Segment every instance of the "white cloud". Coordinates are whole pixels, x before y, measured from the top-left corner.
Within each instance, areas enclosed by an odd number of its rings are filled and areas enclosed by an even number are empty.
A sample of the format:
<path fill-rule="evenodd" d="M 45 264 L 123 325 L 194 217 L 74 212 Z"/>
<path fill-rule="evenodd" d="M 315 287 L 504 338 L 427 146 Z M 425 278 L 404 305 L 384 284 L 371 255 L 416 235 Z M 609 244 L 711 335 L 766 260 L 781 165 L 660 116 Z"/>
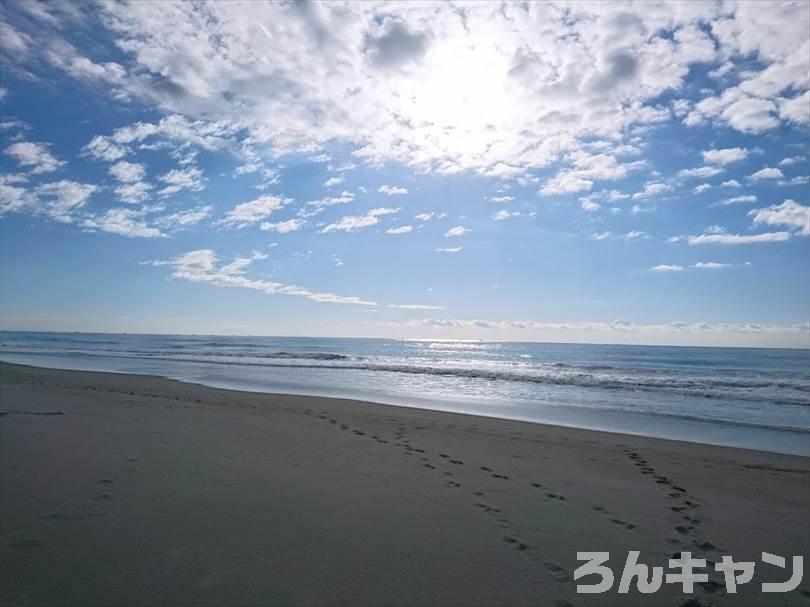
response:
<path fill-rule="evenodd" d="M 690 266 L 696 269 L 723 269 L 731 267 L 732 264 L 727 263 L 711 262 L 698 262 Z"/>
<path fill-rule="evenodd" d="M 432 213 L 422 213 L 415 215 L 415 219 L 425 222 L 430 220 L 434 217 L 434 213 L 430 212 Z"/>
<path fill-rule="evenodd" d="M 115 192 L 118 198 L 124 202 L 134 204 L 139 203 L 145 200 L 152 188 L 149 184 L 142 182 L 136 182 L 134 183 L 128 183 L 120 185 L 115 188 Z"/>
<path fill-rule="evenodd" d="M 29 212 L 36 215 L 41 215 L 62 223 L 73 223 L 77 218 L 77 213 L 95 192 L 99 191 L 98 187 L 94 185 L 67 180 L 39 184 L 31 190 L 26 187 L 28 176 L 19 174 L 0 175 L 0 215 L 7 213 Z"/>
<path fill-rule="evenodd" d="M 337 222 L 325 226 L 320 233 L 326 233 L 338 231 L 344 231 L 349 232 L 354 231 L 375 225 L 379 223 L 379 218 L 386 215 L 397 213 L 401 208 L 388 208 L 383 207 L 371 209 L 364 215 L 345 216 Z"/>
<path fill-rule="evenodd" d="M 173 213 L 156 218 L 155 225 L 165 229 L 174 229 L 188 227 L 199 223 L 211 215 L 212 206 L 208 205 L 201 206 Z"/>
<path fill-rule="evenodd" d="M 544 184 L 539 193 L 545 196 L 590 191 L 596 181 L 625 179 L 629 172 L 645 167 L 645 161 L 621 162 L 614 156 L 607 154 L 591 154 L 580 151 L 567 154 L 566 159 L 571 167 L 562 170 Z"/>
<path fill-rule="evenodd" d="M 596 241 L 611 240 L 616 239 L 628 241 L 643 240 L 649 239 L 650 237 L 646 232 L 638 230 L 632 230 L 622 234 L 615 234 L 610 231 L 606 231 L 592 234 L 591 238 Z"/>
<path fill-rule="evenodd" d="M 772 232 L 749 235 L 733 234 L 722 232 L 714 232 L 690 236 L 685 238 L 689 245 L 702 245 L 707 244 L 730 245 L 739 245 L 787 241 L 790 237 L 790 232 Z"/>
<path fill-rule="evenodd" d="M 303 297 L 315 302 L 351 305 L 376 306 L 376 303 L 352 296 L 343 296 L 330 293 L 314 291 L 294 285 L 288 285 L 268 280 L 247 278 L 244 274 L 253 262 L 264 259 L 268 256 L 259 252 L 247 257 L 237 258 L 226 264 L 222 264 L 215 252 L 209 249 L 201 249 L 188 252 L 173 259 L 164 261 L 160 260 L 144 263 L 155 267 L 166 266 L 173 268 L 172 278 L 182 279 L 190 282 L 207 284 L 215 287 L 252 289 L 271 295 L 277 294 Z"/>
<path fill-rule="evenodd" d="M 329 196 L 318 200 L 308 201 L 306 204 L 306 208 L 299 209 L 299 216 L 304 217 L 312 217 L 320 213 L 326 208 L 330 206 L 346 204 L 352 202 L 354 199 L 354 194 L 344 190 L 339 196 Z"/>
<path fill-rule="evenodd" d="M 693 189 L 694 194 L 698 194 L 710 190 L 714 188 L 728 188 L 737 189 L 743 187 L 736 179 L 731 179 L 724 181 L 718 185 L 713 185 L 706 183 L 700 184 Z"/>
<path fill-rule="evenodd" d="M 708 178 L 714 176 L 723 172 L 723 169 L 715 166 L 704 166 L 696 168 L 680 170 L 677 176 L 684 178 Z"/>
<path fill-rule="evenodd" d="M 754 195 L 742 195 L 738 196 L 732 197 L 724 199 L 715 204 L 719 206 L 723 206 L 737 204 L 751 204 L 757 202 L 757 197 Z"/>
<path fill-rule="evenodd" d="M 492 216 L 493 220 L 498 221 L 502 221 L 513 217 L 517 217 L 522 216 L 522 213 L 516 211 L 512 212 L 508 211 L 504 209 L 501 209 Z M 583 207 L 586 211 L 590 209 L 585 209 L 585 205 L 583 203 Z"/>
<path fill-rule="evenodd" d="M 748 157 L 749 153 L 747 149 L 738 147 L 733 148 L 715 149 L 707 150 L 702 152 L 704 162 L 711 164 L 728 165 L 745 159 Z"/>
<path fill-rule="evenodd" d="M 802 125 L 806 125 L 810 124 L 810 91 L 806 91 L 802 94 L 788 99 L 780 98 L 778 103 L 780 119 Z"/>
<path fill-rule="evenodd" d="M 52 67 L 75 79 L 109 91 L 114 99 L 139 98 L 173 116 L 184 115 L 189 123 L 202 116 L 233 129 L 204 134 L 199 127 L 185 130 L 210 146 L 244 132 L 253 148 L 266 148 L 271 158 L 295 151 L 313 158 L 334 141 L 350 145 L 358 158 L 378 166 L 394 161 L 425 171 L 456 173 L 467 170 L 518 180 L 558 162 L 568 163 L 545 193 L 588 191 L 599 178 L 580 174 L 568 155 L 587 146 L 612 142 L 617 149 L 628 145 L 631 134 L 671 118 L 672 109 L 659 103 L 664 94 L 677 98 L 671 108 L 690 123 L 719 122 L 747 132 L 760 132 L 787 122 L 802 124 L 806 117 L 808 7 L 803 3 L 768 4 L 663 3 L 658 5 L 515 3 L 494 8 L 486 3 L 465 4 L 462 19 L 456 6 L 418 3 L 383 5 L 368 3 L 342 4 L 248 3 L 235 12 L 227 3 L 103 3 L 93 16 L 74 9 L 69 38 L 84 39 L 92 28 L 106 28 L 114 53 L 94 45 L 92 57 L 82 55 L 59 28 L 65 20 L 21 19 L 4 29 L 4 50 L 11 54 L 16 69 L 38 75 Z M 695 103 L 681 98 L 693 66 L 709 66 L 717 92 Z M 53 16 L 64 4 L 33 5 Z M 143 138 L 158 137 L 152 128 Z"/>
<path fill-rule="evenodd" d="M 561 151 L 574 151 L 578 134 L 621 134 L 629 125 L 662 120 L 663 109 L 643 105 L 666 90 L 680 88 L 691 63 L 710 60 L 715 54 L 710 39 L 695 26 L 695 17 L 666 8 L 654 18 L 638 10 L 635 15 L 653 35 L 646 36 L 622 23 L 619 12 L 577 7 L 578 18 L 570 21 L 561 7 L 506 7 L 503 12 L 471 4 L 462 23 L 452 7 L 407 6 L 379 18 L 379 6 L 363 3 L 342 8 L 324 4 L 303 12 L 284 4 L 250 4 L 236 16 L 219 6 L 174 6 L 166 10 L 105 5 L 106 21 L 120 36 L 120 45 L 136 61 L 145 93 L 180 111 L 227 115 L 238 106 L 240 119 L 248 124 L 256 140 L 270 143 L 277 150 L 316 150 L 330 140 L 352 141 L 362 157 L 377 163 L 393 160 L 450 173 L 471 168 L 487 174 L 517 174 L 528 166 L 544 166 Z M 283 72 L 288 90 L 295 91 L 296 104 L 276 92 L 274 79 Z M 532 36 L 535 22 L 550 28 L 547 37 Z M 193 23 L 195 44 L 185 43 L 190 34 L 181 24 Z M 479 116 L 488 115 L 488 124 L 482 126 Z M 664 24 L 673 29 L 663 36 Z"/>
<path fill-rule="evenodd" d="M 202 173 L 200 169 L 196 167 L 189 167 L 185 169 L 174 169 L 158 178 L 168 185 L 158 192 L 161 196 L 168 196 L 184 189 L 195 191 L 201 191 L 204 187 Z"/>
<path fill-rule="evenodd" d="M 753 217 L 753 224 L 764 224 L 774 226 L 785 226 L 799 231 L 802 235 L 810 236 L 810 206 L 801 205 L 792 200 L 788 199 L 782 203 L 764 208 L 751 210 L 748 214 Z"/>
<path fill-rule="evenodd" d="M 505 195 L 500 196 L 491 196 L 488 198 L 491 202 L 498 203 L 508 203 L 514 200 L 514 196 Z"/>
<path fill-rule="evenodd" d="M 721 66 L 713 70 L 708 73 L 709 77 L 713 79 L 721 79 L 735 69 L 734 63 L 730 61 L 725 61 Z"/>
<path fill-rule="evenodd" d="M 563 322 L 552 322 L 532 320 L 501 320 L 442 318 L 422 318 L 396 322 L 382 322 L 376 323 L 389 329 L 399 328 L 418 329 L 419 333 L 450 338 L 486 338 L 487 333 L 497 335 L 499 339 L 557 341 L 595 343 L 669 343 L 675 345 L 717 345 L 737 338 L 740 345 L 765 345 L 784 342 L 770 341 L 771 338 L 787 338 L 798 347 L 805 347 L 810 327 L 807 323 L 781 325 L 756 323 L 696 322 L 676 321 L 658 324 L 639 324 L 621 320 L 610 322 L 585 321 Z"/>
<path fill-rule="evenodd" d="M 111 141 L 108 137 L 101 135 L 97 135 L 82 149 L 83 153 L 97 160 L 112 162 L 122 158 L 127 154 L 126 148 Z"/>
<path fill-rule="evenodd" d="M 224 218 L 220 221 L 220 224 L 232 228 L 242 228 L 256 223 L 268 217 L 274 212 L 286 206 L 291 200 L 272 195 L 265 195 L 251 201 L 239 204 L 226 214 Z"/>
<path fill-rule="evenodd" d="M 141 212 L 128 208 L 112 208 L 101 214 L 88 217 L 80 224 L 85 228 L 91 231 L 100 231 L 132 238 L 136 237 L 153 238 L 166 236 L 157 227 L 149 226 L 143 221 Z"/>
<path fill-rule="evenodd" d="M 145 165 L 138 163 L 132 163 L 125 161 L 120 161 L 110 166 L 109 171 L 112 176 L 117 180 L 125 183 L 140 182 L 146 174 L 146 169 Z"/>
<path fill-rule="evenodd" d="M 446 237 L 458 237 L 470 232 L 471 230 L 463 226 L 455 226 L 446 231 L 444 235 Z"/>
<path fill-rule="evenodd" d="M 594 212 L 598 211 L 601 207 L 600 203 L 595 202 L 591 196 L 587 196 L 579 198 L 580 205 L 583 210 L 587 212 Z M 510 216 L 509 212 L 505 211 L 500 211 L 493 216 L 496 220 L 500 218 L 506 218 Z"/>
<path fill-rule="evenodd" d="M 647 182 L 644 186 L 643 190 L 632 195 L 632 199 L 642 199 L 652 197 L 671 190 L 671 186 L 660 182 Z"/>
<path fill-rule="evenodd" d="M 772 100 L 751 97 L 742 92 L 739 88 L 727 89 L 721 96 L 709 97 L 695 104 L 695 110 L 688 115 L 684 122 L 689 126 L 701 125 L 708 117 L 724 123 L 741 132 L 757 134 L 776 128 L 781 123 L 777 116 L 778 108 Z"/>
<path fill-rule="evenodd" d="M 184 151 L 188 145 L 198 146 L 209 151 L 221 150 L 236 146 L 235 134 L 240 130 L 231 120 L 220 121 L 214 120 L 193 120 L 179 114 L 171 114 L 154 123 L 139 122 L 115 130 L 109 138 L 117 145 L 124 146 L 149 142 L 148 147 Z"/>
<path fill-rule="evenodd" d="M 326 180 L 323 184 L 326 187 L 331 187 L 345 183 L 345 177 L 341 175 L 337 176 L 333 176 Z"/>
<path fill-rule="evenodd" d="M 411 225 L 405 225 L 395 228 L 390 228 L 385 232 L 388 234 L 397 235 L 406 234 L 412 232 L 413 228 Z"/>
<path fill-rule="evenodd" d="M 260 229 L 263 231 L 273 231 L 280 234 L 288 233 L 300 230 L 304 226 L 304 222 L 300 219 L 294 219 L 296 218 L 276 223 L 264 222 L 260 224 Z"/>
<path fill-rule="evenodd" d="M 635 240 L 639 240 L 648 239 L 649 235 L 646 232 L 637 230 L 631 230 L 624 234 L 621 238 L 628 241 Z"/>
<path fill-rule="evenodd" d="M 463 249 L 462 245 L 457 247 L 436 248 L 435 250 L 436 252 L 445 253 L 458 253 L 462 251 Z"/>
<path fill-rule="evenodd" d="M 30 129 L 30 126 L 26 123 L 20 120 L 16 119 L 10 119 L 8 120 L 0 121 L 0 131 L 5 130 L 9 130 L 26 131 Z"/>
<path fill-rule="evenodd" d="M 6 154 L 13 157 L 20 165 L 29 168 L 32 174 L 41 174 L 55 171 L 66 163 L 58 159 L 50 153 L 47 144 L 24 141 L 19 141 L 8 146 L 5 150 Z"/>
<path fill-rule="evenodd" d="M 748 176 L 748 178 L 753 181 L 756 181 L 768 179 L 782 179 L 784 176 L 781 170 L 777 168 L 766 167 Z"/>
<path fill-rule="evenodd" d="M 787 157 L 783 159 L 783 160 L 779 162 L 779 166 L 791 166 L 795 164 L 806 163 L 808 158 L 804 156 L 794 156 L 792 157 Z"/>
<path fill-rule="evenodd" d="M 42 184 L 36 187 L 34 191 L 38 198 L 52 199 L 47 208 L 47 213 L 52 219 L 68 224 L 74 220 L 73 212 L 83 207 L 92 194 L 98 191 L 98 186 L 76 182 L 68 180 L 61 181 Z"/>
<path fill-rule="evenodd" d="M 407 188 L 387 185 L 383 185 L 378 188 L 378 192 L 386 194 L 388 196 L 397 196 L 409 194 Z"/>
<path fill-rule="evenodd" d="M 651 271 L 658 272 L 679 272 L 684 271 L 684 267 L 680 265 L 661 264 L 651 268 Z"/>

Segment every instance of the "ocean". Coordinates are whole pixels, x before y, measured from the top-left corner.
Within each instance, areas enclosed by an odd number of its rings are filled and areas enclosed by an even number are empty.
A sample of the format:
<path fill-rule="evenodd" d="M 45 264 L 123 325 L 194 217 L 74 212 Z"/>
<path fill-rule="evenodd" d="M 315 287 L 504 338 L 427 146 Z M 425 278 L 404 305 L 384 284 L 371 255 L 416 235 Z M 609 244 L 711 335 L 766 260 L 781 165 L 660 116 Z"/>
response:
<path fill-rule="evenodd" d="M 252 391 L 354 398 L 373 402 L 740 447 L 810 456 L 810 350 L 682 347 L 476 341 L 163 335 L 0 332 L 0 360 L 44 367 L 157 375 L 217 387 Z"/>

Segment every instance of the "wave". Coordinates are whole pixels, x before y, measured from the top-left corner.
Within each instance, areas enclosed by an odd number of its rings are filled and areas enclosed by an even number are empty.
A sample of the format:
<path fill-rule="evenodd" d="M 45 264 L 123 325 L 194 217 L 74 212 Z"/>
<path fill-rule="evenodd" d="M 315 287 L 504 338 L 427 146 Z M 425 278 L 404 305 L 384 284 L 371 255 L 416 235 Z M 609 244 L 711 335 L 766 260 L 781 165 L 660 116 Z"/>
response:
<path fill-rule="evenodd" d="M 574 365 L 563 363 L 553 363 L 530 365 L 503 364 L 499 367 L 493 366 L 434 365 L 372 360 L 329 352 L 206 352 L 170 354 L 165 351 L 86 351 L 66 351 L 63 355 L 78 355 L 96 357 L 108 356 L 201 364 L 275 368 L 304 369 L 354 370 L 375 373 L 391 373 L 456 378 L 461 380 L 502 381 L 525 383 L 534 385 L 567 386 L 598 390 L 653 393 L 721 400 L 731 400 L 762 404 L 810 407 L 810 385 L 800 376 L 789 382 L 781 375 L 776 378 L 715 377 L 678 375 L 661 369 L 631 369 L 606 365 Z"/>

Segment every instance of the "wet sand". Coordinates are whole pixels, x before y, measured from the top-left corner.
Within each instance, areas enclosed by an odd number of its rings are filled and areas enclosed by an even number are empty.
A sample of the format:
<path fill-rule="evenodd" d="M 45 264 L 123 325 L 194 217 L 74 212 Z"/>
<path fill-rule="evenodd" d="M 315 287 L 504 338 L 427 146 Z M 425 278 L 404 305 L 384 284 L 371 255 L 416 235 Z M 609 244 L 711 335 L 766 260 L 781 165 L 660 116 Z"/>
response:
<path fill-rule="evenodd" d="M 0 483 L 0 600 L 5 605 L 553 605 L 685 605 L 810 605 L 810 572 L 798 590 L 788 594 L 760 594 L 761 582 L 786 580 L 790 574 L 761 563 L 761 551 L 787 556 L 810 554 L 810 458 L 790 456 L 326 398 L 260 394 L 214 389 L 148 376 L 49 370 L 4 364 L 0 365 Z M 681 549 L 714 562 L 723 554 L 758 562 L 754 580 L 728 597 L 717 572 L 690 597 L 670 583 L 653 595 L 615 593 L 627 550 L 641 550 L 641 562 L 660 566 Z M 577 595 L 573 578 L 577 551 L 609 551 L 617 584 L 603 595 Z"/>

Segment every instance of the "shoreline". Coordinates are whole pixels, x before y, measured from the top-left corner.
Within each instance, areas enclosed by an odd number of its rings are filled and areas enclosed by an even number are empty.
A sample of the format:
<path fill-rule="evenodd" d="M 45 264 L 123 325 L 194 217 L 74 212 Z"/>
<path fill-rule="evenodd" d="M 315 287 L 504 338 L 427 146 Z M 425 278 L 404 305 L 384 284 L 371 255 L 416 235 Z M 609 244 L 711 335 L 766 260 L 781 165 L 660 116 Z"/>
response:
<path fill-rule="evenodd" d="M 468 339 L 460 341 L 479 343 L 504 343 L 527 344 L 572 345 L 599 346 L 624 346 L 684 348 L 729 349 L 760 350 L 810 350 L 809 346 L 751 346 L 729 345 L 692 345 L 660 343 L 642 343 L 567 341 L 529 340 Z M 303 339 L 320 340 L 325 336 L 319 335 L 304 335 L 217 333 L 188 333 L 120 332 L 64 331 L 18 328 L 20 329 L 0 329 L 0 333 L 25 333 L 46 334 L 97 335 L 179 337 L 191 336 L 196 337 L 229 338 L 233 337 L 246 338 L 263 338 Z M 383 341 L 393 339 L 401 341 L 447 341 L 456 342 L 461 340 L 455 339 L 409 338 L 400 338 L 336 335 L 329 335 L 329 339 L 372 340 Z"/>
<path fill-rule="evenodd" d="M 806 514 L 810 506 L 810 460 L 803 457 L 394 406 L 375 407 L 360 401 L 222 390 L 153 376 L 55 370 L 0 363 L 2 454 L 0 599 L 18 605 L 255 605 L 271 603 L 310 605 L 538 605 L 654 604 L 680 606 L 688 598 L 669 585 L 654 595 L 577 595 L 573 578 L 577 551 L 609 551 L 618 578 L 627 550 L 640 550 L 645 563 L 661 565 L 679 549 L 716 562 L 724 554 L 756 561 L 762 551 L 784 555 L 810 554 Z M 760 581 L 778 581 L 779 572 L 758 567 L 755 583 L 743 586 L 735 597 L 725 596 L 716 573 L 695 594 L 701 605 L 805 605 L 810 592 L 810 579 L 790 594 L 762 595 L 758 591 Z"/>
<path fill-rule="evenodd" d="M 251 394 L 262 394 L 272 397 L 305 397 L 344 400 L 375 406 L 394 407 L 540 425 L 662 440 L 767 453 L 793 455 L 810 458 L 810 432 L 792 428 L 767 427 L 727 421 L 723 422 L 637 412 L 624 412 L 621 418 L 612 411 L 605 412 L 591 409 L 578 410 L 573 407 L 563 413 L 553 410 L 546 411 L 544 419 L 531 419 L 523 417 L 505 417 L 473 411 L 465 411 L 462 405 L 456 406 L 450 401 L 428 401 L 419 398 L 405 399 L 389 398 L 371 399 L 349 395 L 330 395 L 316 390 L 280 392 L 240 385 L 238 381 L 213 381 L 208 383 L 146 371 L 136 372 L 107 369 L 39 365 L 29 362 L 19 363 L 0 360 L 0 364 L 40 369 L 148 377 L 168 380 L 207 388 Z M 634 431 L 623 426 L 634 425 L 638 428 Z M 578 423 L 571 419 L 579 415 Z M 691 441 L 683 436 L 694 437 Z"/>

